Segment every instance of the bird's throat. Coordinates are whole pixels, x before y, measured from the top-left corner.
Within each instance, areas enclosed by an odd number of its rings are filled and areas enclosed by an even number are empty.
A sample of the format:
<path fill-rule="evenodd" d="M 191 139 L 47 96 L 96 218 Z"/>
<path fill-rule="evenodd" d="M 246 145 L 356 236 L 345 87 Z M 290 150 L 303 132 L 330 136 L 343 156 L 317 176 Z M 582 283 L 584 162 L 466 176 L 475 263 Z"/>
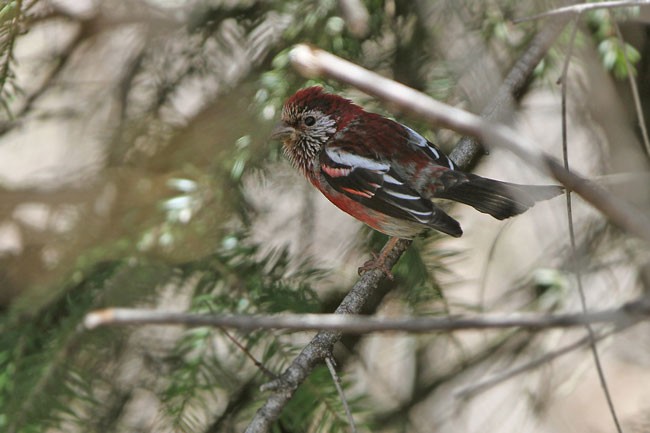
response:
<path fill-rule="evenodd" d="M 300 140 L 292 144 L 285 144 L 284 149 L 286 155 L 294 167 L 295 167 L 305 174 L 309 173 L 317 162 L 319 152 L 321 147 L 319 143 L 313 143 L 308 140 Z"/>

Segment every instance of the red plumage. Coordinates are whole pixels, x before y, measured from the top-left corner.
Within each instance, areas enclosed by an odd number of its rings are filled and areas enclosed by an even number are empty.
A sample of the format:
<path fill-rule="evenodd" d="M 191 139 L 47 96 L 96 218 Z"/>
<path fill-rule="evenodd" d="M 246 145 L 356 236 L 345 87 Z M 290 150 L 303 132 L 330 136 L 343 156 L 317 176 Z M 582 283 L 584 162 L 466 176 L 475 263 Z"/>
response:
<path fill-rule="evenodd" d="M 431 201 L 436 198 L 454 200 L 471 206 L 498 219 L 503 219 L 522 213 L 539 201 L 558 195 L 562 188 L 555 186 L 521 185 L 497 181 L 460 171 L 442 151 L 419 134 L 406 126 L 377 114 L 367 112 L 347 99 L 324 92 L 321 87 L 310 87 L 297 92 L 286 101 L 282 114 L 282 123 L 274 133 L 274 138 L 282 138 L 285 152 L 293 164 L 337 207 L 379 231 L 392 236 L 409 239 L 429 229 L 435 229 L 456 237 L 462 234 L 460 224 Z"/>

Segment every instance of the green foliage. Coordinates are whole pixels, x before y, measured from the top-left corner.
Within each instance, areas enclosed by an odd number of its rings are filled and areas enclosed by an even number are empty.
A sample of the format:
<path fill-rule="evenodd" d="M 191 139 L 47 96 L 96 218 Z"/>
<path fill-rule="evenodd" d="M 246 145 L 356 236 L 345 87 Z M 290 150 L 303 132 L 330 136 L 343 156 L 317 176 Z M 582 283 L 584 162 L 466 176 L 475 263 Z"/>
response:
<path fill-rule="evenodd" d="M 612 71 L 615 77 L 619 79 L 627 78 L 629 74 L 636 75 L 636 69 L 634 65 L 639 62 L 641 57 L 639 52 L 630 44 L 622 42 L 616 37 L 610 37 L 600 42 L 598 46 L 598 50 L 601 55 L 603 64 L 606 69 Z M 627 66 L 629 62 L 631 70 L 629 72 Z"/>
<path fill-rule="evenodd" d="M 10 103 L 15 97 L 20 90 L 15 83 L 15 77 L 13 71 L 13 52 L 16 39 L 23 27 L 24 15 L 23 2 L 18 0 L 6 1 L 0 4 L 0 102 L 5 110 L 9 118 L 13 117 L 9 108 Z"/>
<path fill-rule="evenodd" d="M 273 251 L 261 256 L 258 247 L 247 244 L 246 238 L 242 234 L 225 237 L 218 252 L 200 261 L 190 263 L 180 268 L 184 279 L 196 280 L 191 311 L 199 313 L 217 313 L 294 312 L 311 313 L 319 311 L 318 299 L 310 286 L 311 282 L 323 276 L 322 272 L 314 269 L 307 263 L 300 264 L 293 270 L 294 263 L 290 261 L 286 250 Z M 162 399 L 173 425 L 181 431 L 196 431 L 197 425 L 196 416 L 197 410 L 203 410 L 209 417 L 213 408 L 203 406 L 207 394 L 217 399 L 222 391 L 230 395 L 235 394 L 255 376 L 256 382 L 267 380 L 254 366 L 246 354 L 224 336 L 229 335 L 246 348 L 246 352 L 255 354 L 266 368 L 278 374 L 297 353 L 298 348 L 287 339 L 282 339 L 282 333 L 256 332 L 241 334 L 203 328 L 188 330 L 180 340 L 170 358 L 172 368 L 169 375 L 169 382 Z M 239 408 L 240 414 L 231 413 L 227 416 L 245 420 L 253 406 Z M 252 405 L 256 401 L 249 401 L 246 405 Z M 330 381 L 329 388 L 334 389 Z"/>
<path fill-rule="evenodd" d="M 57 426 L 65 419 L 79 419 L 81 414 L 71 409 L 67 402 L 72 398 L 80 404 L 79 409 L 85 406 L 95 410 L 102 404 L 93 397 L 92 386 L 95 382 L 94 369 L 102 355 L 110 352 L 110 341 L 115 332 L 104 331 L 92 336 L 80 330 L 78 326 L 86 312 L 91 308 L 98 306 L 97 300 L 102 298 L 106 284 L 119 268 L 118 263 L 105 263 L 97 267 L 88 278 L 70 288 L 65 296 L 45 308 L 34 317 L 3 317 L 0 335 L 0 420 L 4 431 L 41 431 L 44 426 Z"/>
<path fill-rule="evenodd" d="M 637 16 L 639 12 L 638 8 L 629 8 L 614 14 L 605 9 L 592 11 L 588 14 L 587 22 L 598 43 L 598 49 L 603 65 L 607 70 L 612 72 L 617 79 L 625 79 L 631 74 L 636 76 L 636 69 L 634 65 L 640 61 L 641 56 L 637 49 L 631 45 L 619 39 L 616 34 L 613 20 L 621 18 L 621 14 L 631 16 Z M 628 71 L 628 63 L 631 69 Z"/>
<path fill-rule="evenodd" d="M 508 43 L 511 47 L 516 47 L 521 38 L 521 29 L 510 21 L 514 18 L 518 18 L 516 8 L 518 2 L 509 0 L 497 5 L 489 2 L 477 3 L 477 8 L 482 8 L 481 12 L 474 15 L 478 20 L 477 26 L 480 26 L 482 35 L 486 41 L 496 40 Z"/>
<path fill-rule="evenodd" d="M 295 266 L 284 249 L 261 255 L 258 247 L 248 244 L 244 235 L 231 235 L 223 240 L 221 248 L 214 254 L 179 267 L 175 273 L 168 273 L 162 268 L 144 263 L 134 266 L 133 261 L 108 263 L 88 273 L 88 278 L 66 291 L 66 296 L 44 309 L 36 321 L 19 318 L 12 321 L 7 317 L 2 325 L 0 360 L 0 421 L 8 431 L 27 431 L 45 426 L 57 426 L 64 422 L 74 422 L 88 431 L 103 431 L 94 424 L 94 418 L 105 418 L 109 409 L 97 393 L 111 385 L 112 372 L 100 370 L 104 359 L 115 357 L 124 343 L 122 333 L 104 330 L 85 332 L 78 328 L 86 311 L 105 305 L 137 305 L 154 294 L 150 291 L 157 283 L 176 279 L 179 286 L 189 283 L 195 287 L 191 311 L 198 312 L 319 312 L 319 301 L 309 284 L 324 275 L 306 262 Z M 221 331 L 203 328 L 188 330 L 179 341 L 172 354 L 163 360 L 169 367 L 167 385 L 160 398 L 167 416 L 179 431 L 197 431 L 197 410 L 211 416 L 207 395 L 218 399 L 222 391 L 232 393 L 247 382 L 253 374 L 259 378 L 259 373 L 241 350 L 223 338 Z M 266 331 L 234 336 L 251 352 L 256 352 L 264 365 L 277 373 L 296 355 L 297 348 L 279 332 L 274 338 Z M 224 357 L 224 343 L 229 355 Z"/>

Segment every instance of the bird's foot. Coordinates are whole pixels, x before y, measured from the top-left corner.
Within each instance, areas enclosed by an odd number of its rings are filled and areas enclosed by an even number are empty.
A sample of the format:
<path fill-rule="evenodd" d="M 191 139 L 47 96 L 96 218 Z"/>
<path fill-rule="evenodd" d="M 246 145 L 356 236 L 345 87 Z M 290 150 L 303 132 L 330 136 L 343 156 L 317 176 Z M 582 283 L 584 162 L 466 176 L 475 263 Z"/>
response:
<path fill-rule="evenodd" d="M 394 276 L 391 271 L 385 263 L 386 257 L 384 254 L 378 254 L 371 252 L 373 259 L 366 261 L 362 266 L 358 268 L 358 273 L 360 276 L 369 271 L 377 269 L 383 272 L 390 281 L 394 280 Z"/>

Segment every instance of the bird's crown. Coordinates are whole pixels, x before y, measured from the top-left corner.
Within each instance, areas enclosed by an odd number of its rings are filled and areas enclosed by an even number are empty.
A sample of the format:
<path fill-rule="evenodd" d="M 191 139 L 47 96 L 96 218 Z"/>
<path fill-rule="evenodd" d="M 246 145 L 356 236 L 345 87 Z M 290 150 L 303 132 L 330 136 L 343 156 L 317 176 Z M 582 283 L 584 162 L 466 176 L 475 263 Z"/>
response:
<path fill-rule="evenodd" d="M 300 113 L 309 110 L 315 110 L 327 115 L 337 114 L 340 116 L 350 112 L 357 112 L 363 109 L 354 104 L 348 99 L 332 94 L 326 93 L 322 87 L 318 86 L 311 86 L 298 91 L 288 99 L 285 105 L 285 111 L 292 113 Z"/>

